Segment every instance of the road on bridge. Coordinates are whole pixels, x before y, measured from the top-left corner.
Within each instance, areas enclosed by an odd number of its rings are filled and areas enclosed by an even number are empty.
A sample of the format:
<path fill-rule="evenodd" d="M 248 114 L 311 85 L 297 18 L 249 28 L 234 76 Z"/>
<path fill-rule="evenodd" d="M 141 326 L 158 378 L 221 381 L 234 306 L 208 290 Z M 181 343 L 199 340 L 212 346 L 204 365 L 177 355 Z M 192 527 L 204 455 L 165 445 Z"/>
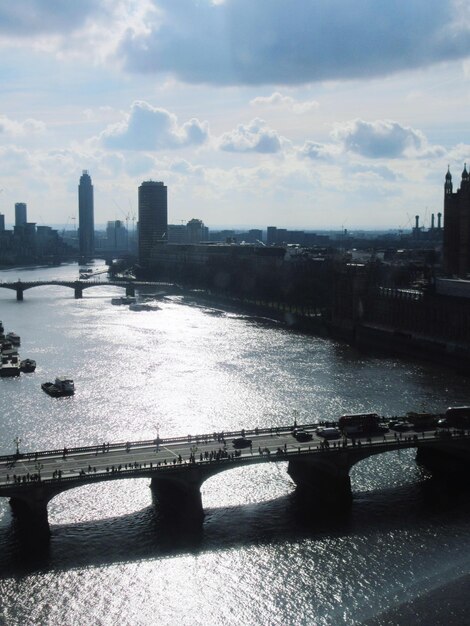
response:
<path fill-rule="evenodd" d="M 228 458 L 244 459 L 263 456 L 265 461 L 274 457 L 278 460 L 288 459 L 292 455 L 304 452 L 331 449 L 352 445 L 351 439 L 342 439 L 330 440 L 325 445 L 325 439 L 316 433 L 315 425 L 297 427 L 312 434 L 312 439 L 304 442 L 297 441 L 292 432 L 292 427 L 273 428 L 270 432 L 255 434 L 247 433 L 247 437 L 252 441 L 252 446 L 237 450 L 233 445 L 233 439 L 242 436 L 242 431 L 238 434 L 225 435 L 221 433 L 168 441 L 161 439 L 159 443 L 141 442 L 110 444 L 105 443 L 78 451 L 69 450 L 35 453 L 27 452 L 0 459 L 0 490 L 4 486 L 36 480 L 48 481 L 60 478 L 77 478 L 78 483 L 83 476 L 94 474 L 98 480 L 100 475 L 135 469 L 142 473 L 142 469 L 169 468 L 185 464 L 224 460 Z M 374 436 L 357 438 L 356 445 L 390 444 L 391 448 L 396 446 L 397 440 L 405 443 L 417 437 L 421 440 L 436 439 L 436 431 L 398 433 L 391 431 Z"/>

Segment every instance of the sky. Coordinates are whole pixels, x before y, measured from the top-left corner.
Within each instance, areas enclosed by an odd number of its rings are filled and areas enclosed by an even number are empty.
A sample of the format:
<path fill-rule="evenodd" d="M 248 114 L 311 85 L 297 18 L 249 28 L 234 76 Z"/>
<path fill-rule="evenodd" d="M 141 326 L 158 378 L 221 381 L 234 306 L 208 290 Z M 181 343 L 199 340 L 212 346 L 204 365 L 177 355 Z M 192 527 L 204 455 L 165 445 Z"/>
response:
<path fill-rule="evenodd" d="M 169 223 L 180 224 L 199 217 L 208 227 L 279 227 L 295 229 L 411 229 L 416 214 L 429 227 L 432 213 L 442 212 L 444 178 L 449 165 L 456 191 L 465 162 L 470 160 L 470 0 L 237 0 L 25 0 L 0 3 L 0 210 L 9 225 L 14 221 L 14 202 L 27 202 L 28 220 L 41 224 L 66 224 L 69 229 L 78 226 L 78 183 L 82 170 L 88 170 L 94 184 L 95 224 L 118 219 L 131 223 L 138 213 L 137 190 L 143 180 L 162 180 L 168 187 Z"/>

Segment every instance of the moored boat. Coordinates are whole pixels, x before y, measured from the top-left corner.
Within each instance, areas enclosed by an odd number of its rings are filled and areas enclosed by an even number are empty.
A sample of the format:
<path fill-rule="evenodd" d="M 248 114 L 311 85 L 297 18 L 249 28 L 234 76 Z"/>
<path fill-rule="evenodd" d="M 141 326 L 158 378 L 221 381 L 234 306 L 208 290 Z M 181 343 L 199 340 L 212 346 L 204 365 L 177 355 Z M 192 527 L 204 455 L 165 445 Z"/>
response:
<path fill-rule="evenodd" d="M 74 382 L 71 378 L 64 376 L 56 377 L 56 378 L 54 383 L 50 382 L 46 382 L 41 384 L 41 388 L 49 395 L 53 397 L 57 397 L 70 396 L 74 394 L 75 390 Z"/>
<path fill-rule="evenodd" d="M 19 360 L 17 355 L 8 356 L 2 355 L 1 359 L 0 368 L 0 377 L 14 377 L 20 375 L 20 365 Z"/>
<path fill-rule="evenodd" d="M 132 304 L 136 302 L 136 300 L 135 296 L 123 296 L 119 297 L 113 298 L 111 300 L 111 304 L 116 305 L 128 305 Z"/>
<path fill-rule="evenodd" d="M 6 339 L 14 346 L 20 346 L 20 336 L 13 332 L 10 332 L 6 334 Z"/>
<path fill-rule="evenodd" d="M 20 371 L 24 373 L 31 373 L 35 371 L 36 367 L 36 361 L 32 359 L 26 358 L 28 359 L 21 360 L 20 363 Z"/>
<path fill-rule="evenodd" d="M 129 310 L 134 311 L 151 311 L 160 310 L 159 306 L 155 304 L 143 303 L 138 302 L 140 303 L 134 302 L 136 303 L 131 303 L 129 306 Z"/>

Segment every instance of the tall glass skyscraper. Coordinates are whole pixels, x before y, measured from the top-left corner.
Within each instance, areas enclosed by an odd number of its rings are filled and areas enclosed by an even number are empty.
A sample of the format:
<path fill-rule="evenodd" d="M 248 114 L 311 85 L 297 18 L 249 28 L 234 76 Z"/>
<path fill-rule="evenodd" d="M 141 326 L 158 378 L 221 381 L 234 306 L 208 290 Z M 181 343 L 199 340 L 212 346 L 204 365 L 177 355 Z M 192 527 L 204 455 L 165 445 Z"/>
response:
<path fill-rule="evenodd" d="M 79 249 L 81 257 L 90 258 L 94 255 L 94 211 L 93 188 L 92 182 L 87 170 L 84 170 L 82 174 L 78 188 L 79 212 Z"/>
<path fill-rule="evenodd" d="M 163 182 L 149 181 L 143 181 L 138 191 L 139 237 L 139 262 L 142 267 L 148 267 L 152 248 L 155 244 L 164 242 L 168 240 L 168 221 L 167 198 L 167 188 Z"/>

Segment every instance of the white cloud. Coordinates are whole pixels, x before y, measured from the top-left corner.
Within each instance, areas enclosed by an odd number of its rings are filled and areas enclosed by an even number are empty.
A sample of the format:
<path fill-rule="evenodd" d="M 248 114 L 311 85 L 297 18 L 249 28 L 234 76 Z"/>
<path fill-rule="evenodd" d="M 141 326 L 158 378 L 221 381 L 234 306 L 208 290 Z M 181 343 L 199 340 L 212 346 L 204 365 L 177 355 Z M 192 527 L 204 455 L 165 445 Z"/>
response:
<path fill-rule="evenodd" d="M 264 120 L 257 118 L 245 125 L 241 124 L 235 129 L 222 135 L 219 141 L 219 149 L 229 152 L 249 152 L 270 154 L 279 152 L 281 149 L 281 139 L 276 131 L 268 127 Z"/>
<path fill-rule="evenodd" d="M 207 141 L 209 134 L 208 123 L 194 118 L 179 126 L 176 115 L 162 108 L 157 108 L 143 101 L 136 101 L 131 105 L 131 110 L 124 121 L 111 125 L 99 135 L 103 146 L 110 149 L 137 150 L 156 150 L 182 148 L 190 145 L 197 146 Z"/>
<path fill-rule="evenodd" d="M 336 125 L 332 135 L 336 140 L 342 143 L 344 150 L 355 153 L 368 158 L 398 158 L 423 154 L 428 148 L 427 141 L 422 132 L 402 125 L 395 121 L 389 120 L 380 120 L 372 122 L 357 119 L 346 123 Z"/>
<path fill-rule="evenodd" d="M 340 151 L 339 147 L 332 144 L 326 144 L 307 140 L 302 147 L 296 152 L 300 158 L 307 158 L 313 160 L 330 160 L 339 155 Z"/>
<path fill-rule="evenodd" d="M 2 136 L 15 137 L 22 137 L 40 134 L 44 133 L 46 129 L 44 122 L 31 118 L 26 119 L 22 123 L 4 116 L 0 116 L 0 140 Z"/>
<path fill-rule="evenodd" d="M 285 96 L 278 92 L 274 92 L 268 97 L 258 96 L 250 101 L 250 105 L 255 106 L 263 106 L 275 108 L 281 108 L 289 110 L 297 114 L 306 113 L 319 107 L 319 103 L 315 100 L 305 101 L 298 101 L 290 96 Z"/>
<path fill-rule="evenodd" d="M 401 177 L 395 172 L 387 166 L 358 163 L 347 164 L 345 170 L 345 174 L 350 175 L 361 180 L 373 182 L 377 180 L 383 180 L 389 182 L 395 182 Z"/>
<path fill-rule="evenodd" d="M 168 169 L 172 172 L 186 176 L 204 177 L 204 168 L 201 166 L 197 166 L 193 165 L 184 159 L 176 159 L 171 162 Z"/>

